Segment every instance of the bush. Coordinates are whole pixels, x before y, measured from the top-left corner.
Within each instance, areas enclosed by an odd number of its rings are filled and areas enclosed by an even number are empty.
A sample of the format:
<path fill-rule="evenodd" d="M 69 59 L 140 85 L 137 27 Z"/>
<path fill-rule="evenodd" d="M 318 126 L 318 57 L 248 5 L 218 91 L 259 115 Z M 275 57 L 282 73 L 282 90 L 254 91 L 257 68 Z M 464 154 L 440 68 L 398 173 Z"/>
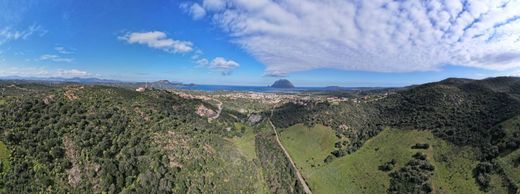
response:
<path fill-rule="evenodd" d="M 336 156 L 330 155 L 328 155 L 324 160 L 325 163 L 329 163 L 333 161 L 335 157 Z"/>
<path fill-rule="evenodd" d="M 425 143 L 424 144 L 418 143 L 414 145 L 410 148 L 415 149 L 428 149 L 430 147 L 429 144 Z"/>
<path fill-rule="evenodd" d="M 379 166 L 378 169 L 382 171 L 387 172 L 393 170 L 394 167 L 396 163 L 397 162 L 393 159 Z"/>
<path fill-rule="evenodd" d="M 418 152 L 412 156 L 414 158 L 420 160 L 425 160 L 427 159 L 427 155 L 423 153 L 419 152 Z"/>

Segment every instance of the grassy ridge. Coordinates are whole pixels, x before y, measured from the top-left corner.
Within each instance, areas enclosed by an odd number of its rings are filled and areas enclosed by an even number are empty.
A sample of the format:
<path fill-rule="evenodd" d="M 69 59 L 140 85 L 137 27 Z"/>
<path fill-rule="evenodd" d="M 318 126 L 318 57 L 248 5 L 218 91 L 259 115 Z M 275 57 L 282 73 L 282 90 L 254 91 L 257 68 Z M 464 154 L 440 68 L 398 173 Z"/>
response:
<path fill-rule="evenodd" d="M 251 179 L 255 179 L 254 184 L 256 189 L 256 193 L 269 193 L 269 190 L 266 184 L 264 177 L 262 168 L 256 162 L 258 159 L 257 154 L 255 148 L 255 134 L 254 129 L 248 126 L 239 123 L 235 123 L 235 128 L 240 130 L 243 126 L 246 130 L 241 137 L 226 138 L 231 142 L 232 142 L 238 152 L 249 161 L 255 162 L 255 167 L 254 171 L 256 171 L 256 177 L 250 177 Z"/>
<path fill-rule="evenodd" d="M 241 137 L 235 136 L 232 138 L 228 138 L 228 140 L 232 142 L 237 148 L 240 153 L 249 160 L 252 161 L 253 159 L 257 159 L 255 147 L 255 136 L 254 129 L 248 126 L 239 123 L 235 123 L 235 130 L 240 130 L 243 126 L 246 130 Z"/>
<path fill-rule="evenodd" d="M 320 141 L 332 133 L 332 129 L 321 126 L 317 126 L 313 128 L 307 128 L 300 124 L 286 129 L 281 133 L 283 143 L 291 154 L 312 189 L 316 193 L 385 193 L 389 186 L 389 173 L 378 170 L 378 166 L 392 159 L 397 161 L 395 169 L 402 167 L 418 151 L 410 148 L 416 143 L 427 143 L 432 146 L 427 150 L 419 150 L 427 154 L 436 169 L 432 178 L 435 193 L 481 193 L 472 176 L 472 170 L 478 162 L 475 160 L 474 151 L 468 147 L 458 148 L 447 142 L 433 136 L 432 132 L 426 131 L 387 129 L 368 141 L 356 152 L 345 157 L 339 158 L 328 164 L 316 165 L 312 168 L 307 160 L 315 161 L 311 158 L 324 158 L 333 148 L 333 140 Z M 316 147 L 320 149 L 309 149 Z"/>
<path fill-rule="evenodd" d="M 519 187 L 520 187 L 520 167 L 515 167 L 513 160 L 519 158 L 520 156 L 520 149 L 517 150 L 511 153 L 506 156 L 498 158 L 498 162 L 502 168 L 503 168 L 505 173 L 511 181 Z"/>
<path fill-rule="evenodd" d="M 0 142 L 0 162 L 2 165 L 0 166 L 2 169 L 2 171 L 0 171 L 1 172 L 3 171 L 4 172 L 8 170 L 10 166 L 9 160 L 10 154 L 9 150 L 8 150 L 6 145 L 1 141 Z"/>
<path fill-rule="evenodd" d="M 283 144 L 287 149 L 291 150 L 291 156 L 295 161 L 299 169 L 311 169 L 315 167 L 324 165 L 324 160 L 331 151 L 337 139 L 331 129 L 322 125 L 317 125 L 314 127 L 307 127 L 301 124 L 298 124 L 284 130 L 280 133 L 280 137 Z"/>

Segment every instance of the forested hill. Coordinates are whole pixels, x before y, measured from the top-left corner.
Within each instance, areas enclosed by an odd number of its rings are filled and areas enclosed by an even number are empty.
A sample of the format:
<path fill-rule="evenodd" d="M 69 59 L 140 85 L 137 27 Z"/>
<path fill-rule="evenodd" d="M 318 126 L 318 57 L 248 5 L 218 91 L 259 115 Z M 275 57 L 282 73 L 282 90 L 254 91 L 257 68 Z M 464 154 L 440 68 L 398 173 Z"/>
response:
<path fill-rule="evenodd" d="M 433 130 L 436 135 L 445 138 L 458 145 L 472 145 L 482 147 L 488 147 L 499 146 L 499 149 L 507 149 L 502 146 L 504 134 L 498 124 L 520 114 L 520 82 L 520 78 L 506 77 L 499 77 L 481 80 L 449 79 L 434 83 L 426 84 L 408 89 L 389 96 L 380 102 L 376 104 L 389 125 L 408 128 Z M 498 153 L 483 153 L 482 158 L 494 157 Z"/>
<path fill-rule="evenodd" d="M 507 183 L 510 193 L 518 192 L 518 184 L 513 176 L 505 176 L 508 174 L 515 173 L 498 164 L 502 159 L 498 156 L 506 156 L 520 147 L 520 127 L 517 125 L 505 127 L 507 122 L 516 122 L 520 113 L 520 78 L 512 77 L 498 77 L 481 80 L 449 79 L 434 83 L 426 84 L 408 89 L 389 96 L 374 105 L 379 109 L 386 125 L 401 128 L 431 130 L 435 136 L 439 137 L 459 146 L 470 146 L 478 149 L 477 156 L 480 162 L 474 170 L 474 178 L 484 191 L 489 190 L 491 182 L 491 173 L 499 174 Z"/>
<path fill-rule="evenodd" d="M 91 86 L 72 84 L 48 85 L 3 81 L 0 86 L 2 92 L 0 102 L 0 193 L 200 193 L 233 193 L 240 191 L 247 193 L 266 192 L 296 192 L 299 188 L 293 171 L 279 148 L 266 149 L 273 145 L 255 145 L 253 130 L 249 128 L 253 141 L 247 143 L 252 151 L 251 156 L 242 154 L 234 143 L 226 138 L 245 134 L 245 127 L 235 123 L 242 123 L 243 116 L 236 112 L 224 110 L 218 119 L 209 122 L 207 117 L 196 112 L 201 107 L 216 110 L 216 106 L 200 100 L 182 98 L 170 92 L 162 90 L 149 90 L 140 93 L 129 89 L 101 86 Z M 272 136 L 267 134 L 256 137 L 266 142 L 273 140 Z M 276 165 L 266 166 L 272 164 L 271 160 L 276 160 Z M 259 154 L 255 154 L 255 146 Z"/>
<path fill-rule="evenodd" d="M 520 78 L 499 77 L 480 80 L 452 79 L 394 90 L 373 91 L 354 95 L 347 101 L 308 101 L 298 100 L 275 107 L 272 116 L 270 110 L 255 115 L 261 118 L 253 123 L 244 114 L 225 108 L 217 118 L 213 118 L 219 105 L 207 101 L 183 98 L 171 91 L 150 89 L 142 92 L 116 87 L 70 84 L 46 85 L 23 82 L 0 81 L 0 193 L 237 193 L 302 193 L 302 187 L 296 178 L 294 169 L 276 142 L 276 137 L 267 121 L 270 119 L 282 135 L 297 134 L 312 140 L 299 131 L 288 131 L 297 124 L 311 126 L 322 124 L 333 129 L 335 136 L 325 127 L 323 132 L 330 132 L 323 152 L 310 159 L 320 165 L 308 166 L 313 170 L 332 168 L 352 155 L 363 152 L 363 146 L 388 137 L 399 132 L 418 131 L 429 135 L 417 139 L 427 139 L 431 142 L 444 141 L 457 149 L 470 148 L 473 157 L 469 159 L 466 181 L 472 176 L 482 191 L 489 191 L 490 185 L 506 185 L 511 194 L 519 190 L 520 178 L 515 170 L 520 162 Z M 419 153 L 408 163 L 395 163 L 404 159 L 376 161 L 392 177 L 388 189 L 389 193 L 406 193 L 419 190 L 427 192 L 437 187 L 429 182 L 431 174 L 448 172 L 439 171 L 426 160 L 438 165 L 451 165 L 450 157 L 458 159 L 458 155 L 438 155 L 434 152 L 427 156 Z M 316 177 L 305 173 L 305 160 L 296 162 L 312 189 L 318 188 L 315 183 Z M 339 181 L 355 182 L 361 179 L 368 181 L 364 187 L 375 183 L 365 175 Z M 298 142 L 293 145 L 308 145 L 308 141 L 299 143 L 296 136 L 283 139 L 284 143 Z M 416 141 L 418 149 L 439 149 Z M 409 145 L 400 145 L 401 148 L 417 150 Z M 290 152 L 300 147 L 287 147 Z M 368 151 L 376 152 L 381 148 L 377 147 Z M 325 173 L 319 177 L 329 180 Z M 377 165 L 368 170 L 377 171 Z M 422 180 L 414 183 L 415 178 Z"/>
<path fill-rule="evenodd" d="M 489 178 L 486 174 L 492 171 L 500 171 L 494 161 L 499 157 L 518 149 L 520 145 L 520 127 L 505 129 L 502 123 L 517 118 L 520 114 L 520 78 L 514 77 L 498 77 L 478 80 L 450 78 L 442 81 L 409 87 L 386 95 L 375 96 L 373 100 L 360 99 L 333 104 L 327 102 L 311 103 L 305 105 L 289 103 L 277 108 L 274 114 L 273 123 L 279 127 L 287 127 L 299 123 L 310 125 L 319 124 L 330 126 L 334 129 L 338 138 L 335 149 L 331 151 L 331 156 L 341 157 L 356 151 L 369 139 L 375 136 L 386 127 L 392 127 L 404 130 L 411 129 L 432 131 L 434 135 L 459 146 L 470 146 L 478 150 L 477 156 L 481 163 L 481 168 L 475 169 L 475 177 L 478 183 L 485 189 L 489 184 Z M 515 191 L 516 186 L 511 184 L 511 190 Z"/>

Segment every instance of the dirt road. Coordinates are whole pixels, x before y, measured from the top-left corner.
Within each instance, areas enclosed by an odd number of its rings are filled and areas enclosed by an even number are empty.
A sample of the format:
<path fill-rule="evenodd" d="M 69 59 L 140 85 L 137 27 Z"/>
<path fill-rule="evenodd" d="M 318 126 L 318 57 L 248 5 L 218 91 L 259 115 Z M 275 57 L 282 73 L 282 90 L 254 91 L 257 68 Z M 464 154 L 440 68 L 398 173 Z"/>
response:
<path fill-rule="evenodd" d="M 296 166 L 294 162 L 282 144 L 279 138 L 276 128 L 273 124 L 269 118 L 269 123 L 273 129 L 275 133 L 276 139 L 277 142 L 284 152 L 286 156 L 289 160 L 293 168 L 295 169 L 297 177 L 302 186 L 303 186 L 304 190 L 305 193 L 310 194 L 312 193 L 310 189 L 304 179 L 299 170 Z M 273 113 L 273 110 L 271 110 L 271 117 Z"/>

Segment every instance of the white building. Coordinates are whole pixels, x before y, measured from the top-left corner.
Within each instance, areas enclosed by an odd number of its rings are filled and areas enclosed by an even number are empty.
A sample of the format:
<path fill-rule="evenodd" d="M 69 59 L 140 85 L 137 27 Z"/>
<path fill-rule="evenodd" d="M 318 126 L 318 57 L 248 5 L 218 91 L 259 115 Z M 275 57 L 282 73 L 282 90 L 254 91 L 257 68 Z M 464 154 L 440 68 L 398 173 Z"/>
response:
<path fill-rule="evenodd" d="M 145 90 L 145 88 L 144 87 L 140 87 L 135 90 L 138 92 L 144 92 Z"/>

